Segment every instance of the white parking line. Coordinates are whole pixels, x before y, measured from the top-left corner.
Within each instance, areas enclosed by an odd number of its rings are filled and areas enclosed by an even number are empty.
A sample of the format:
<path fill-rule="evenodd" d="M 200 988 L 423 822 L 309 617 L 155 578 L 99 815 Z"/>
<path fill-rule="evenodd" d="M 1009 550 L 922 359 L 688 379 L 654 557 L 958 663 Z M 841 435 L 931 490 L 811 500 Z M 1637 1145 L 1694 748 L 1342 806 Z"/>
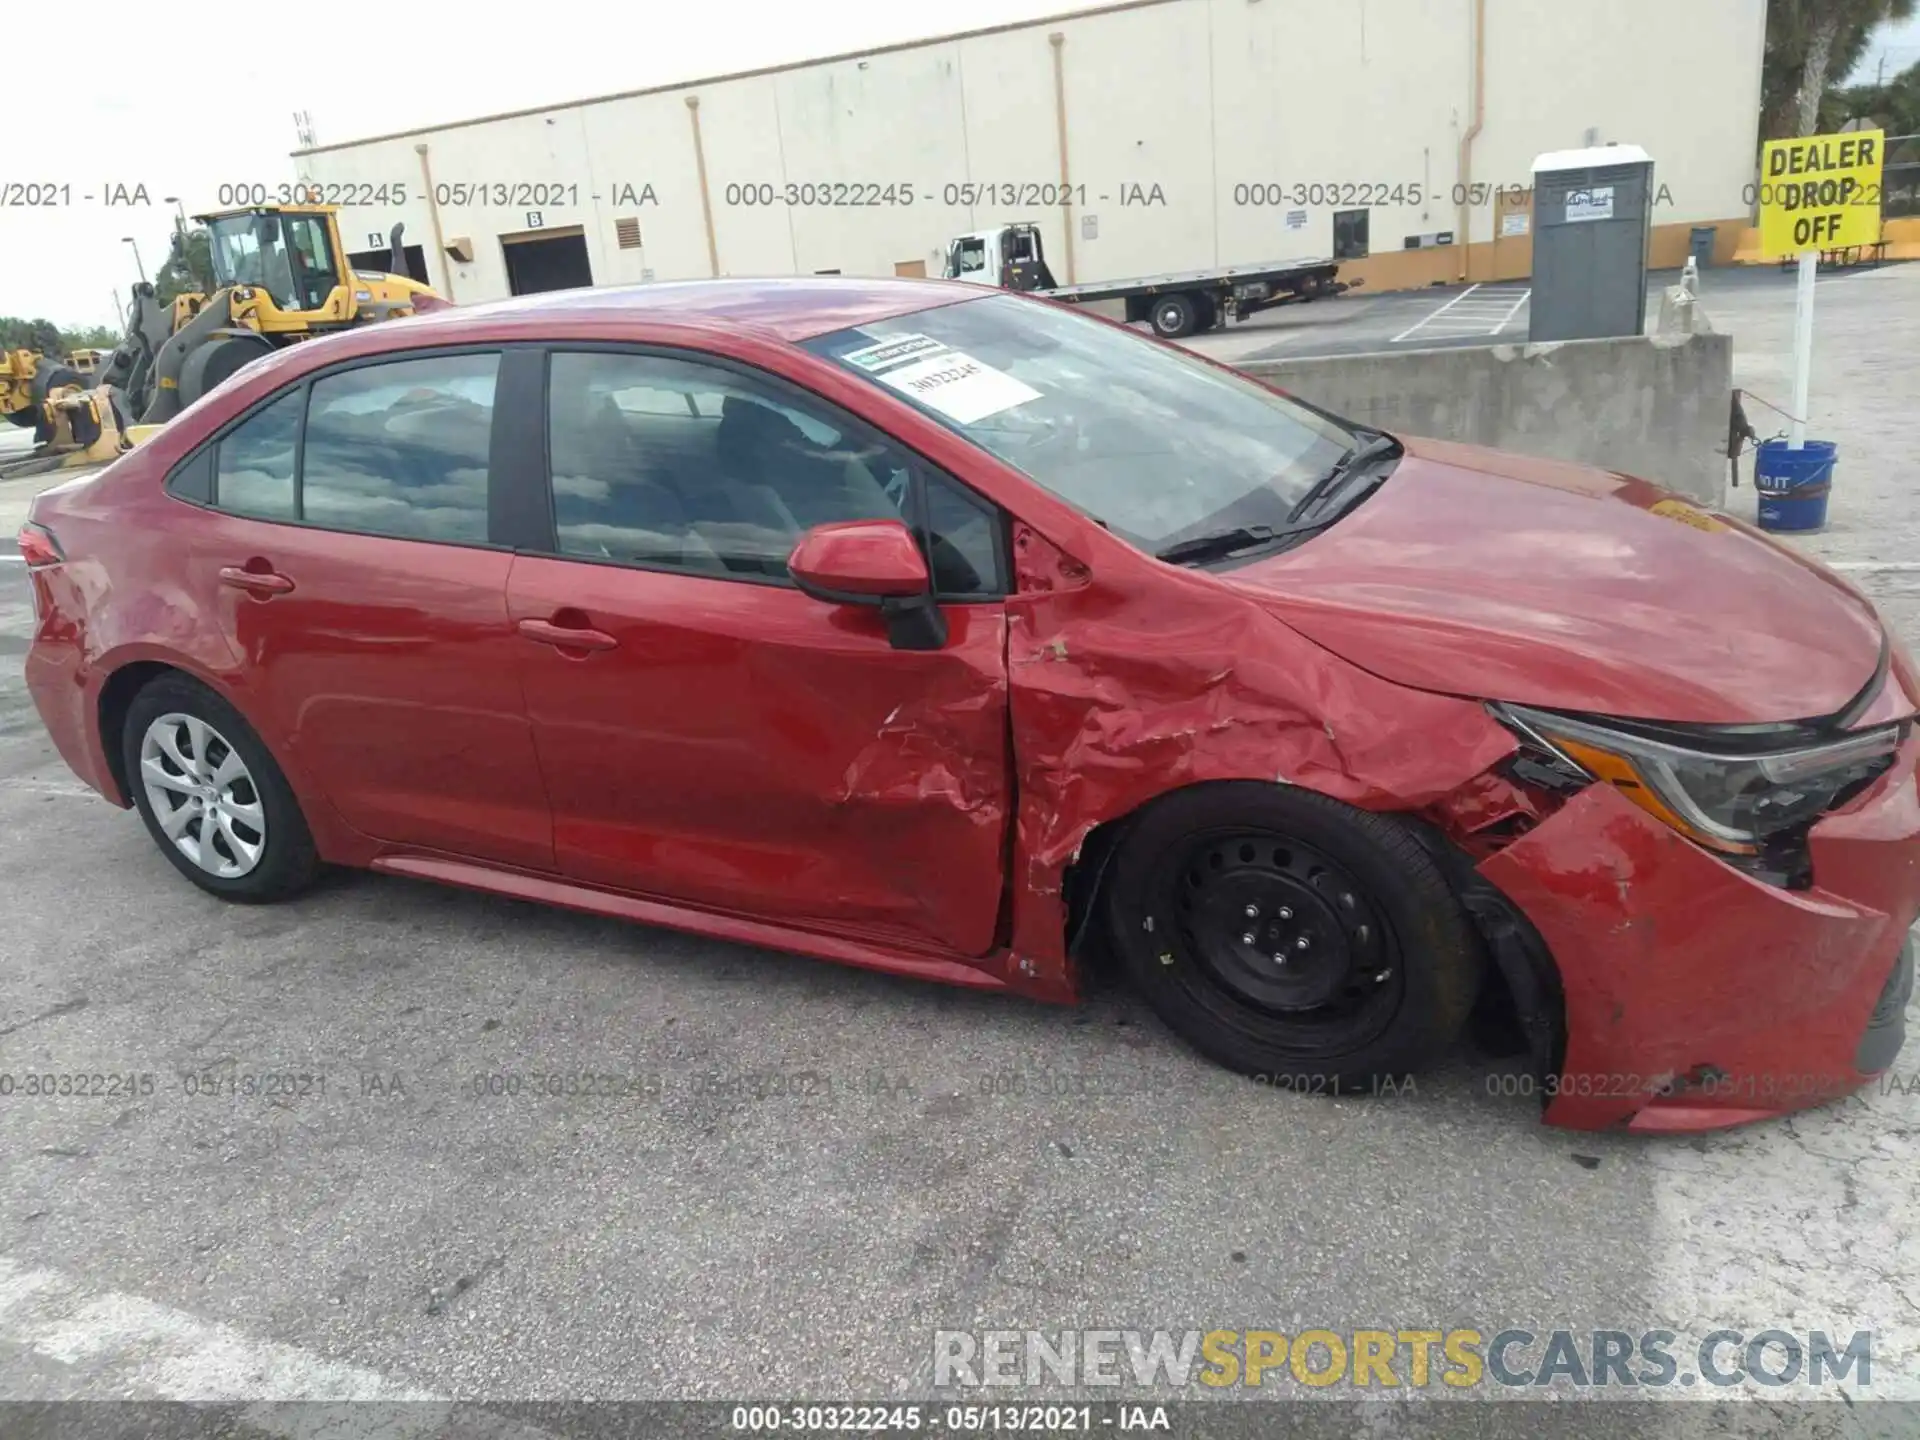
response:
<path fill-rule="evenodd" d="M 1393 337 L 1390 343 L 1398 343 L 1415 333 L 1424 325 L 1444 314 L 1477 292 L 1480 287 L 1476 283 L 1429 315 L 1424 317 L 1406 330 Z"/>
<path fill-rule="evenodd" d="M 26 1267 L 0 1255 L 0 1337 L 64 1364 L 123 1371 L 103 1376 L 114 1393 L 187 1401 L 434 1400 L 442 1398 L 365 1370 L 284 1345 L 251 1339 L 233 1330 L 135 1296 L 117 1292 L 92 1292 L 80 1282 L 54 1270 Z"/>
<path fill-rule="evenodd" d="M 1469 287 L 1390 340 L 1390 344 L 1402 343 L 1417 336 L 1441 339 L 1500 335 L 1530 301 L 1531 289 L 1476 284 Z"/>
<path fill-rule="evenodd" d="M 258 1339 L 136 1295 L 95 1289 L 57 1270 L 28 1266 L 0 1255 L 0 1339 L 77 1370 L 90 1398 L 203 1402 L 253 1402 L 241 1417 L 248 1426 L 292 1440 L 309 1440 L 317 1433 L 349 1433 L 357 1440 L 419 1440 L 487 1433 L 502 1440 L 552 1440 L 546 1432 L 473 1409 L 442 1395 L 298 1348 Z M 294 1403 L 355 1401 L 352 1412 L 315 1413 Z M 36 1397 L 3 1395 L 1 1401 Z"/>

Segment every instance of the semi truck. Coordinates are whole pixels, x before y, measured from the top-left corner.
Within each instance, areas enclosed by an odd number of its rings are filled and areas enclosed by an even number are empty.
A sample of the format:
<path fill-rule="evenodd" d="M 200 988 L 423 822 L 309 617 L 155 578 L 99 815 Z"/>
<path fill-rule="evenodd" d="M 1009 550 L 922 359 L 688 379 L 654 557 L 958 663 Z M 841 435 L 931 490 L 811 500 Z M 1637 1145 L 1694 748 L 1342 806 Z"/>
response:
<path fill-rule="evenodd" d="M 1175 338 L 1245 320 L 1257 310 L 1339 294 L 1360 283 L 1339 281 L 1337 260 L 1311 259 L 1236 266 L 1065 286 L 1058 285 L 1046 262 L 1038 225 L 1018 223 L 956 236 L 948 244 L 943 276 L 1037 295 L 1071 304 L 1122 300 L 1127 322 L 1147 322 L 1160 337 Z"/>

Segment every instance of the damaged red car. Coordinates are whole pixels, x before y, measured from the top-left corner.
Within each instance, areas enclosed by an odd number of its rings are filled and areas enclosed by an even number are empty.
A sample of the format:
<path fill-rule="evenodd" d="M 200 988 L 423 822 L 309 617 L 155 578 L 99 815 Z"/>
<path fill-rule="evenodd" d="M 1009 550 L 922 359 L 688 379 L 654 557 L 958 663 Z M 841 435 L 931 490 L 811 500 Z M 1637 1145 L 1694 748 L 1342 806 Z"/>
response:
<path fill-rule="evenodd" d="M 953 983 L 1069 1001 L 1089 956 L 1111 954 L 1172 1030 L 1225 1066 L 1313 1089 L 1366 1088 L 1445 1053 L 1478 1005 L 1511 1015 L 1551 1123 L 1690 1130 L 1782 1113 L 1843 1094 L 1889 1066 L 1901 1044 L 1920 887 L 1919 677 L 1870 605 L 1839 579 L 1747 527 L 1626 476 L 1379 432 L 1329 415 L 1185 351 L 1047 303 L 943 282 L 815 279 L 658 284 L 449 310 L 296 345 L 250 367 L 110 468 L 41 495 L 20 538 L 38 609 L 27 680 L 52 739 L 83 781 L 142 818 L 163 856 L 198 886 L 236 901 L 291 896 L 326 862 L 437 880 Z"/>

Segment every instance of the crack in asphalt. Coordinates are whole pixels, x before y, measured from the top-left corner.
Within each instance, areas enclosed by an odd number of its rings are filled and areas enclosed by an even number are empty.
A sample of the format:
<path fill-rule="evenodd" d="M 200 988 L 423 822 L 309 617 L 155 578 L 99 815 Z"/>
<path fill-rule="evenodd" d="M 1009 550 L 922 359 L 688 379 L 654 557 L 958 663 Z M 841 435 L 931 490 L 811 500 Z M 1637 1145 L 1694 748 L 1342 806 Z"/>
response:
<path fill-rule="evenodd" d="M 23 1021 L 0 1027 L 0 1037 L 13 1034 L 50 1019 L 73 1013 L 87 1008 L 90 1002 L 87 996 L 81 996 L 75 999 L 59 1002 L 48 1009 Z"/>

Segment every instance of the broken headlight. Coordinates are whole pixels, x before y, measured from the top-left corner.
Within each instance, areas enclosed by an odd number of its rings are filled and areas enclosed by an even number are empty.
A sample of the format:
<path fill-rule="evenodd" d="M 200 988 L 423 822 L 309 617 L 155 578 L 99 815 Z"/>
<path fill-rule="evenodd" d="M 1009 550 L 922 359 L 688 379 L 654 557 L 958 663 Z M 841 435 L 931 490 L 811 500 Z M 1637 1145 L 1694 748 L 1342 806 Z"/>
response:
<path fill-rule="evenodd" d="M 1694 842 L 1728 857 L 1759 857 L 1776 841 L 1793 836 L 1864 787 L 1890 766 L 1902 739 L 1903 725 L 1891 725 L 1784 748 L 1760 749 L 1753 735 L 1707 727 L 1685 727 L 1690 744 L 1637 733 L 1622 723 L 1580 719 L 1514 705 L 1494 705 L 1491 712 L 1526 741 L 1559 758 L 1592 779 L 1610 784 L 1623 796 Z M 1669 736 L 1683 727 L 1662 726 Z"/>

